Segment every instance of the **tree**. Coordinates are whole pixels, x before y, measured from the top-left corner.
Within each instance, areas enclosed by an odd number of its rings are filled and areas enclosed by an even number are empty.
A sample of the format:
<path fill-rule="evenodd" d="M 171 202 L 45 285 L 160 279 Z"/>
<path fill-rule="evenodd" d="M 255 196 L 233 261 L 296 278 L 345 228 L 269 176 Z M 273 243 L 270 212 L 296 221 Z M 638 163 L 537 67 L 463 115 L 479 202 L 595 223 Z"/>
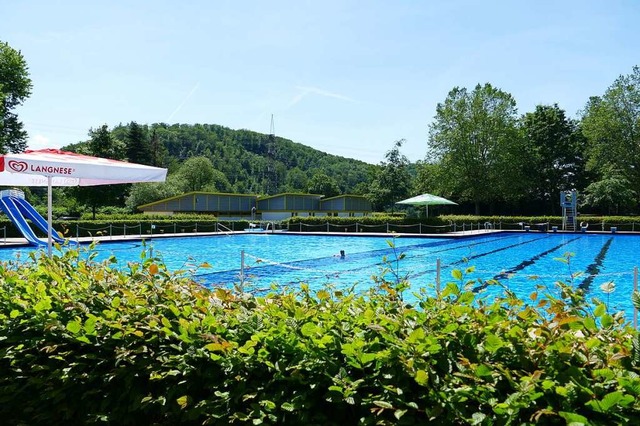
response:
<path fill-rule="evenodd" d="M 166 182 L 150 183 L 139 183 L 133 184 L 130 193 L 125 202 L 125 204 L 131 211 L 135 212 L 138 206 L 178 195 L 182 193 L 180 186 L 182 182 L 176 174 L 168 177 Z"/>
<path fill-rule="evenodd" d="M 621 171 L 610 166 L 604 171 L 602 179 L 589 185 L 584 192 L 584 200 L 582 204 L 585 205 L 602 209 L 607 214 L 619 214 L 621 210 L 628 210 L 634 206 L 637 192 L 632 189 L 629 182 Z"/>
<path fill-rule="evenodd" d="M 146 130 L 134 121 L 129 124 L 129 129 L 126 136 L 126 155 L 129 162 L 151 165 L 156 161 L 151 151 L 151 147 L 147 139 Z"/>
<path fill-rule="evenodd" d="M 522 118 L 521 122 L 527 148 L 528 160 L 526 164 L 531 186 L 527 189 L 532 199 L 542 202 L 544 206 L 554 212 L 559 208 L 558 194 L 562 191 L 579 188 L 584 174 L 585 160 L 584 154 L 586 142 L 576 122 L 567 118 L 564 111 L 555 104 L 553 106 L 543 105 L 538 105 L 534 112 L 526 113 Z"/>
<path fill-rule="evenodd" d="M 438 165 L 423 161 L 420 161 L 416 164 L 417 168 L 417 177 L 414 179 L 413 190 L 414 194 L 433 193 L 444 194 L 439 185 L 439 169 Z M 449 196 L 452 194 L 445 194 L 445 196 Z"/>
<path fill-rule="evenodd" d="M 22 152 L 26 148 L 27 133 L 24 129 L 23 123 L 19 121 L 14 109 L 19 106 L 31 95 L 32 83 L 30 79 L 26 62 L 20 51 L 11 48 L 8 43 L 0 41 L 0 153 Z"/>
<path fill-rule="evenodd" d="M 109 130 L 108 126 L 105 124 L 96 129 L 90 129 L 89 133 L 90 139 L 86 149 L 88 150 L 87 154 L 98 157 L 119 160 L 126 160 L 126 146 L 122 141 L 114 137 Z"/>
<path fill-rule="evenodd" d="M 322 194 L 327 198 L 339 195 L 340 191 L 339 187 L 335 179 L 327 175 L 323 172 L 316 172 L 308 182 L 308 193 L 315 194 Z"/>
<path fill-rule="evenodd" d="M 619 77 L 606 91 L 602 97 L 593 97 L 588 101 L 582 117 L 582 125 L 583 131 L 588 141 L 588 158 L 587 169 L 593 172 L 602 180 L 605 174 L 614 169 L 623 175 L 629 183 L 629 189 L 640 187 L 640 67 L 634 66 L 631 74 Z"/>
<path fill-rule="evenodd" d="M 511 95 L 487 84 L 483 86 L 477 85 L 472 92 L 456 87 L 450 91 L 445 101 L 437 105 L 435 118 L 429 127 L 429 145 L 427 159 L 441 168 L 441 185 L 444 192 L 458 194 L 474 203 L 476 214 L 480 213 L 480 203 L 493 203 L 500 200 L 511 200 L 517 198 L 527 183 L 522 173 L 523 155 L 522 139 L 517 128 L 516 103 Z"/>
<path fill-rule="evenodd" d="M 383 161 L 376 167 L 367 198 L 372 202 L 374 209 L 379 210 L 393 209 L 395 202 L 399 201 L 407 197 L 411 188 L 412 179 L 408 169 L 410 163 L 406 156 L 400 153 L 400 149 L 406 140 L 402 139 L 395 142 L 393 148 L 385 154 L 386 161 Z"/>
<path fill-rule="evenodd" d="M 184 162 L 178 171 L 178 175 L 182 180 L 182 190 L 185 192 L 201 191 L 220 192 L 225 192 L 231 190 L 231 185 L 225 175 L 215 168 L 209 158 L 201 156 L 190 158 Z"/>
<path fill-rule="evenodd" d="M 308 187 L 308 179 L 307 174 L 298 167 L 294 167 L 286 173 L 285 186 L 287 192 L 304 192 Z"/>

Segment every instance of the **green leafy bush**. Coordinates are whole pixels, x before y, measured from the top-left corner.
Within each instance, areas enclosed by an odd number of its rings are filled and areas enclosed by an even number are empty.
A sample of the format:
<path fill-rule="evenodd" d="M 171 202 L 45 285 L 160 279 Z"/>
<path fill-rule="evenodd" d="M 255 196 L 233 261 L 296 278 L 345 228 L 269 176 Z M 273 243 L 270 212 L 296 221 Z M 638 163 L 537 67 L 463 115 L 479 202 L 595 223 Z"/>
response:
<path fill-rule="evenodd" d="M 146 251 L 124 271 L 113 270 L 112 260 L 94 263 L 93 254 L 69 249 L 50 258 L 34 253 L 29 259 L 0 265 L 0 416 L 4 424 L 306 424 L 310 425 L 379 424 L 516 424 L 527 423 L 608 424 L 629 423 L 640 416 L 640 379 L 632 362 L 633 331 L 623 325 L 623 316 L 610 314 L 602 303 L 592 310 L 580 294 L 561 284 L 563 298 L 546 295 L 542 289 L 534 290 L 526 304 L 505 289 L 500 299 L 485 299 L 469 290 L 464 276 L 473 269 L 454 271 L 452 280 L 436 298 L 431 291 L 415 289 L 418 301 L 411 306 L 402 301 L 409 284 L 390 267 L 382 271 L 367 295 L 327 288 L 314 291 L 303 285 L 299 289 L 259 296 L 220 289 L 208 290 L 191 281 L 184 272 L 171 273 Z"/>

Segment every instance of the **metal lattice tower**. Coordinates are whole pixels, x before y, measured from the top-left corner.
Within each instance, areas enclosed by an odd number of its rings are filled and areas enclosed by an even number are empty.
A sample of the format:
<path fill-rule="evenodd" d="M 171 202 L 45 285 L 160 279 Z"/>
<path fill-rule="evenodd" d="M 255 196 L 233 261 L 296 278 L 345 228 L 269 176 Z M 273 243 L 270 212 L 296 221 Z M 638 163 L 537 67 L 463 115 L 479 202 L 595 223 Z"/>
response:
<path fill-rule="evenodd" d="M 271 118 L 270 131 L 267 142 L 267 171 L 266 175 L 267 185 L 266 189 L 268 194 L 272 195 L 276 193 L 278 189 L 278 177 L 276 167 L 277 148 L 275 134 L 274 118 L 272 113 Z"/>

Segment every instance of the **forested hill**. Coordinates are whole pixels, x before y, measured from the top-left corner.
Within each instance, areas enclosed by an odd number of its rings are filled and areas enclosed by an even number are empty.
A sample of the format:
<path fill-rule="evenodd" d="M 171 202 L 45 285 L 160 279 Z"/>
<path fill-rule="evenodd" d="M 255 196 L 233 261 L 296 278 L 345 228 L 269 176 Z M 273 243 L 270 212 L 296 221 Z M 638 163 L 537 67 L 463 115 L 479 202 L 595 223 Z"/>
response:
<path fill-rule="evenodd" d="M 363 193 L 367 191 L 371 165 L 361 161 L 328 154 L 287 139 L 246 130 L 235 130 L 215 124 L 165 124 L 139 125 L 132 123 L 117 126 L 110 131 L 112 137 L 129 149 L 131 143 L 133 126 L 137 126 L 148 158 L 136 158 L 137 162 L 167 167 L 171 173 L 177 171 L 186 159 L 205 156 L 212 161 L 214 167 L 228 178 L 229 187 L 215 188 L 221 191 L 257 194 L 273 194 L 283 192 L 320 191 L 328 196 L 344 193 Z M 127 159 L 133 160 L 131 155 L 127 155 Z"/>

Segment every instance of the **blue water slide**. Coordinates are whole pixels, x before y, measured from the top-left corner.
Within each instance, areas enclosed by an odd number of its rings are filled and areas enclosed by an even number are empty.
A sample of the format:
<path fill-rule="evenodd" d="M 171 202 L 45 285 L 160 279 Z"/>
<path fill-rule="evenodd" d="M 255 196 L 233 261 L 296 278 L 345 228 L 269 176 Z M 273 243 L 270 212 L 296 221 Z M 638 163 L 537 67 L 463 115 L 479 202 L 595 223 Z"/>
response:
<path fill-rule="evenodd" d="M 45 246 L 49 243 L 42 240 L 37 237 L 16 205 L 13 197 L 0 197 L 0 207 L 17 227 L 30 244 Z"/>
<path fill-rule="evenodd" d="M 41 230 L 46 234 L 48 234 L 48 223 L 35 209 L 32 205 L 25 200 L 20 198 L 14 197 L 10 197 L 15 204 L 19 210 L 26 218 L 30 220 Z M 55 230 L 53 230 L 52 235 L 52 240 L 62 244 L 65 242 L 64 238 L 61 238 Z"/>

